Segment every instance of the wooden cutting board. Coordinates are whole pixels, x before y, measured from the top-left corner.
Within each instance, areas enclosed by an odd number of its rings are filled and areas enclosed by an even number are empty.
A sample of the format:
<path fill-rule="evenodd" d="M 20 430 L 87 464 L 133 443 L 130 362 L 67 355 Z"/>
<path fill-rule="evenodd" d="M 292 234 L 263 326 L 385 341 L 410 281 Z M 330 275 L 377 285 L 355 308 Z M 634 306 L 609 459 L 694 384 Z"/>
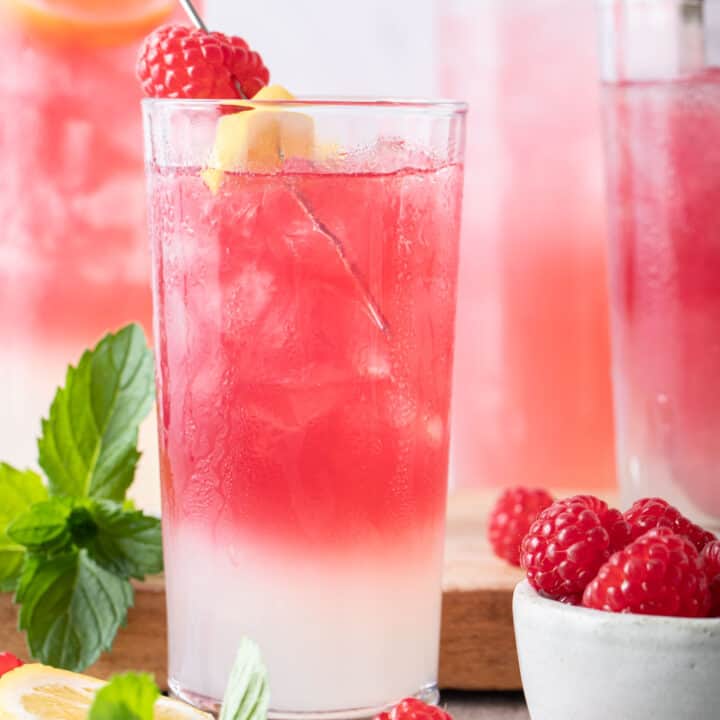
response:
<path fill-rule="evenodd" d="M 460 491 L 449 497 L 446 543 L 439 682 L 442 688 L 468 690 L 512 690 L 521 688 L 512 621 L 512 593 L 515 586 L 523 577 L 522 571 L 505 563 L 494 556 L 486 539 L 486 521 L 491 507 L 497 496 L 497 491 Z"/>
<path fill-rule="evenodd" d="M 511 607 L 512 590 L 522 576 L 521 570 L 506 565 L 493 556 L 485 538 L 485 520 L 496 493 L 464 491 L 453 494 L 449 501 L 441 640 L 440 687 L 467 690 L 506 690 L 521 688 L 514 641 Z M 106 654 L 88 673 L 103 677 L 129 669 L 153 672 L 161 686 L 166 689 L 166 618 L 163 578 L 155 578 L 136 585 L 135 607 L 130 610 L 127 627 L 121 630 L 111 653 Z M 0 651 L 7 650 L 25 658 L 27 652 L 23 635 L 16 630 L 17 608 L 13 606 L 9 593 L 0 596 Z"/>

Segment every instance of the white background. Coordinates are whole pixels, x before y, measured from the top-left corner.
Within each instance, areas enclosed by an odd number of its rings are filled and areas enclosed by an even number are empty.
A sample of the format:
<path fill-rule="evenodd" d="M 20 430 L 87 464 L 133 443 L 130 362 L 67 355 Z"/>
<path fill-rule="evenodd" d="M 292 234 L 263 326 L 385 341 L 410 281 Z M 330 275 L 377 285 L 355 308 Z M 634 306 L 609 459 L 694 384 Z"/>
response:
<path fill-rule="evenodd" d="M 296 94 L 428 96 L 436 94 L 434 78 L 433 0 L 205 0 L 206 18 L 209 28 L 239 35 L 261 54 L 272 75 L 272 81 L 286 86 Z"/>

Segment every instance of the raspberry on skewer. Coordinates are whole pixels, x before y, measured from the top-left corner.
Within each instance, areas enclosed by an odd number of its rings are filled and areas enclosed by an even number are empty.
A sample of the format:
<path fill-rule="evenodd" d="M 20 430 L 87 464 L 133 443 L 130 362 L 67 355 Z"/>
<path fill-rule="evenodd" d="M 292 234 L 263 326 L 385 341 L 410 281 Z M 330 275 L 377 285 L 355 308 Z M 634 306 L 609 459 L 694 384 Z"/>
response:
<path fill-rule="evenodd" d="M 216 32 L 209 32 L 180 25 L 165 25 L 146 37 L 141 47 L 137 65 L 137 74 L 145 94 L 150 97 L 209 99 L 251 98 L 269 82 L 270 75 L 259 54 L 251 50 L 243 39 Z"/>

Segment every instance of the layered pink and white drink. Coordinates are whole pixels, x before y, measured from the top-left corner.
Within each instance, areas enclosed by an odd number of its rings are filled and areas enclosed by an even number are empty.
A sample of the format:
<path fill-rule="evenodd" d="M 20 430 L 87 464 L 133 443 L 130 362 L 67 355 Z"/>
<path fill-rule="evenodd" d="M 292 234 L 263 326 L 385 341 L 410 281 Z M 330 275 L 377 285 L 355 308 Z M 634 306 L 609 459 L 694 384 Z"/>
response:
<path fill-rule="evenodd" d="M 452 105 L 306 103 L 300 108 L 335 150 L 314 151 L 302 159 L 285 158 L 270 170 L 224 169 L 221 179 L 202 170 L 218 115 L 218 104 L 153 101 L 146 106 L 152 158 L 149 167 L 158 362 L 159 416 L 172 688 L 179 694 L 209 708 L 222 694 L 239 639 L 246 634 L 259 643 L 270 672 L 275 715 L 334 713 L 339 716 L 362 715 L 410 694 L 434 694 L 437 674 L 448 442 L 448 425 L 462 169 L 460 164 L 462 109 Z M 262 112 L 299 113 L 296 106 L 271 105 Z M 187 147 L 201 150 L 188 162 Z"/>
<path fill-rule="evenodd" d="M 611 227 L 611 298 L 618 455 L 621 489 L 627 501 L 654 494 L 667 498 L 692 517 L 714 528 L 720 528 L 720 183 L 720 69 L 716 65 L 720 34 L 701 3 L 664 0 L 654 3 L 613 2 L 607 4 L 605 113 L 607 125 L 608 186 Z"/>

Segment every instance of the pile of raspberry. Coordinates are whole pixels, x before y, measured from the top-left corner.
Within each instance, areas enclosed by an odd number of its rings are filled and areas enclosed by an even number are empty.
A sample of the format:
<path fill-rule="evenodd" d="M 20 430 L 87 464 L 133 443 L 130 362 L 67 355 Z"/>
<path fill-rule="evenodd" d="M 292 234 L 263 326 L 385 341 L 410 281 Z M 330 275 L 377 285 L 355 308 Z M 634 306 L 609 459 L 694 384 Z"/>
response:
<path fill-rule="evenodd" d="M 606 611 L 682 617 L 720 617 L 720 543 L 713 534 L 696 525 L 660 497 L 638 500 L 625 514 L 592 495 L 579 495 L 555 501 L 544 491 L 515 488 L 503 493 L 491 514 L 488 535 L 496 555 L 525 569 L 530 585 L 542 596 L 562 602 Z"/>

